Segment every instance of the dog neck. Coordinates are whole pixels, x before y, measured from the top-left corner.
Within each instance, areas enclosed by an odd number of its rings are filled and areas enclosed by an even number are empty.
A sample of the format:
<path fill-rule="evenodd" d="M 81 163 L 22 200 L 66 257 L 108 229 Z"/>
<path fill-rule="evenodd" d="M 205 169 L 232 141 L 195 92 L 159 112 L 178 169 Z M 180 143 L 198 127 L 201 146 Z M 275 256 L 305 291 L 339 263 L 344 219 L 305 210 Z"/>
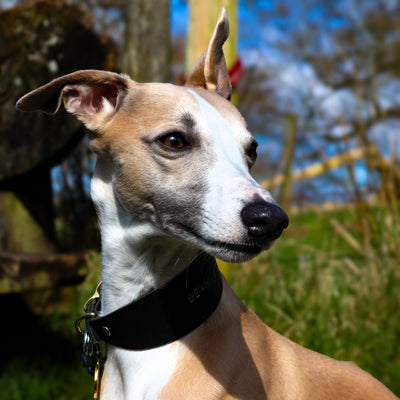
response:
<path fill-rule="evenodd" d="M 98 160 L 91 186 L 91 195 L 97 211 L 101 229 L 102 243 L 102 275 L 103 287 L 102 306 L 103 314 L 107 314 L 135 300 L 151 290 L 161 287 L 185 269 L 198 254 L 199 250 L 162 234 L 154 225 L 136 219 L 129 214 L 120 203 L 113 188 L 112 181 L 112 166 L 110 161 Z"/>

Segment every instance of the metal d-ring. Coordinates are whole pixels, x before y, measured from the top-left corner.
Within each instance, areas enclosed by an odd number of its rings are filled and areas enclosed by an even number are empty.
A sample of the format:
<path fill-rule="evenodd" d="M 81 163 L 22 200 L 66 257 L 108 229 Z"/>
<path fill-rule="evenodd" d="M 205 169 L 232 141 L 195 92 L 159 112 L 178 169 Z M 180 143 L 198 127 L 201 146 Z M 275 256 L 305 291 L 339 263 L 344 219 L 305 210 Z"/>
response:
<path fill-rule="evenodd" d="M 92 318 L 96 317 L 96 313 L 92 312 L 88 312 L 90 313 L 86 313 L 76 319 L 75 324 L 75 328 L 79 334 L 80 333 L 83 337 L 84 335 L 84 330 L 83 332 L 80 325 L 82 321 L 85 321 L 89 319 L 94 319 Z"/>

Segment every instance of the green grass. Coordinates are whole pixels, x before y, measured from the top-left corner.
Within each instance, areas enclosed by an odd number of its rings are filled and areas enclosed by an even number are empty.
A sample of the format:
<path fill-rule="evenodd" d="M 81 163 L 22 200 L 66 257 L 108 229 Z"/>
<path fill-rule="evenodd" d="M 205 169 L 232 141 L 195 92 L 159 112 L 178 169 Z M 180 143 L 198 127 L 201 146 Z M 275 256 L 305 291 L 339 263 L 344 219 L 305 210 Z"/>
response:
<path fill-rule="evenodd" d="M 383 209 L 367 209 L 361 218 L 355 211 L 347 210 L 326 212 L 312 211 L 292 215 L 289 228 L 270 251 L 247 263 L 229 266 L 229 280 L 242 301 L 251 308 L 272 328 L 300 344 L 338 359 L 354 361 L 389 386 L 396 394 L 400 396 L 400 353 L 399 349 L 400 337 L 400 236 L 398 220 Z M 84 301 L 90 296 L 98 281 L 100 256 L 93 254 L 93 269 L 85 283 L 78 287 L 62 290 L 43 301 L 40 309 L 42 316 L 28 324 L 28 331 L 21 334 L 17 326 L 3 346 L 9 350 L 0 365 L 0 398 L 7 400 L 39 400 L 89 399 L 92 395 L 92 378 L 81 368 L 80 355 L 80 337 L 74 332 L 73 322 L 80 313 Z M 36 339 L 28 340 L 32 333 L 36 333 Z"/>
<path fill-rule="evenodd" d="M 90 376 L 83 375 L 83 370 L 79 371 L 79 363 L 64 362 L 61 360 L 55 360 L 52 354 L 49 352 L 38 355 L 34 358 L 30 355 L 22 355 L 14 359 L 3 373 L 0 379 L 0 386 L 2 393 L 1 398 L 6 400 L 38 400 L 49 399 L 70 400 L 91 399 L 93 395 L 91 389 L 93 384 Z"/>

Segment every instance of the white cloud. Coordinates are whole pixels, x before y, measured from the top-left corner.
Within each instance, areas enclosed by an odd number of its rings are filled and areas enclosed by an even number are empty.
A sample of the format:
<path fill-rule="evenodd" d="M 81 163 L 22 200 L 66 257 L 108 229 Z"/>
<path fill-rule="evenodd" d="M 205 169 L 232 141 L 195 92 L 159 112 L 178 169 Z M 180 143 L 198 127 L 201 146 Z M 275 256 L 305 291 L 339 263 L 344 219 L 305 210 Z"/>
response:
<path fill-rule="evenodd" d="M 400 79 L 396 79 L 396 78 L 389 74 L 381 74 L 376 80 L 375 84 L 376 86 L 376 95 L 379 105 L 382 110 L 386 110 L 400 107 Z"/>
<path fill-rule="evenodd" d="M 278 51 L 265 53 L 254 49 L 250 49 L 243 52 L 243 59 L 246 65 L 255 67 L 265 71 L 271 78 L 264 82 L 264 88 L 273 93 L 273 99 L 277 108 L 282 112 L 294 112 L 300 116 L 307 114 L 312 103 L 331 94 L 331 89 L 320 81 L 316 75 L 314 70 L 310 64 L 304 62 L 300 62 Z"/>
<path fill-rule="evenodd" d="M 373 141 L 378 147 L 382 153 L 387 159 L 395 155 L 399 156 L 400 152 L 400 119 L 394 118 L 389 118 L 387 119 L 376 123 L 369 129 L 368 134 L 369 139 Z"/>

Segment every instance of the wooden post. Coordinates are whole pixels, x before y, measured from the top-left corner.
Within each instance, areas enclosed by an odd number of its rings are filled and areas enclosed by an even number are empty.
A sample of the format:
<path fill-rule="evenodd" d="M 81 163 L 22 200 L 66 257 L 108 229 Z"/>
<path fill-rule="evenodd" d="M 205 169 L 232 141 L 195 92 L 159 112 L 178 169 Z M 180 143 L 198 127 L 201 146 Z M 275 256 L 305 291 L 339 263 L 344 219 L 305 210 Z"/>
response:
<path fill-rule="evenodd" d="M 230 33 L 228 40 L 224 45 L 224 53 L 228 68 L 232 67 L 237 58 L 237 0 L 205 0 L 201 1 L 195 0 L 190 0 L 189 3 L 190 10 L 189 23 L 186 52 L 186 74 L 189 75 L 197 60 L 207 48 L 217 22 L 221 14 L 221 8 L 225 7 L 229 19 Z"/>
<path fill-rule="evenodd" d="M 292 172 L 297 132 L 297 116 L 294 114 L 288 114 L 286 120 L 285 141 L 285 145 L 283 153 L 284 170 L 283 175 L 283 180 L 280 194 L 279 199 L 279 203 L 284 210 L 289 210 L 291 204 L 292 188 Z"/>

